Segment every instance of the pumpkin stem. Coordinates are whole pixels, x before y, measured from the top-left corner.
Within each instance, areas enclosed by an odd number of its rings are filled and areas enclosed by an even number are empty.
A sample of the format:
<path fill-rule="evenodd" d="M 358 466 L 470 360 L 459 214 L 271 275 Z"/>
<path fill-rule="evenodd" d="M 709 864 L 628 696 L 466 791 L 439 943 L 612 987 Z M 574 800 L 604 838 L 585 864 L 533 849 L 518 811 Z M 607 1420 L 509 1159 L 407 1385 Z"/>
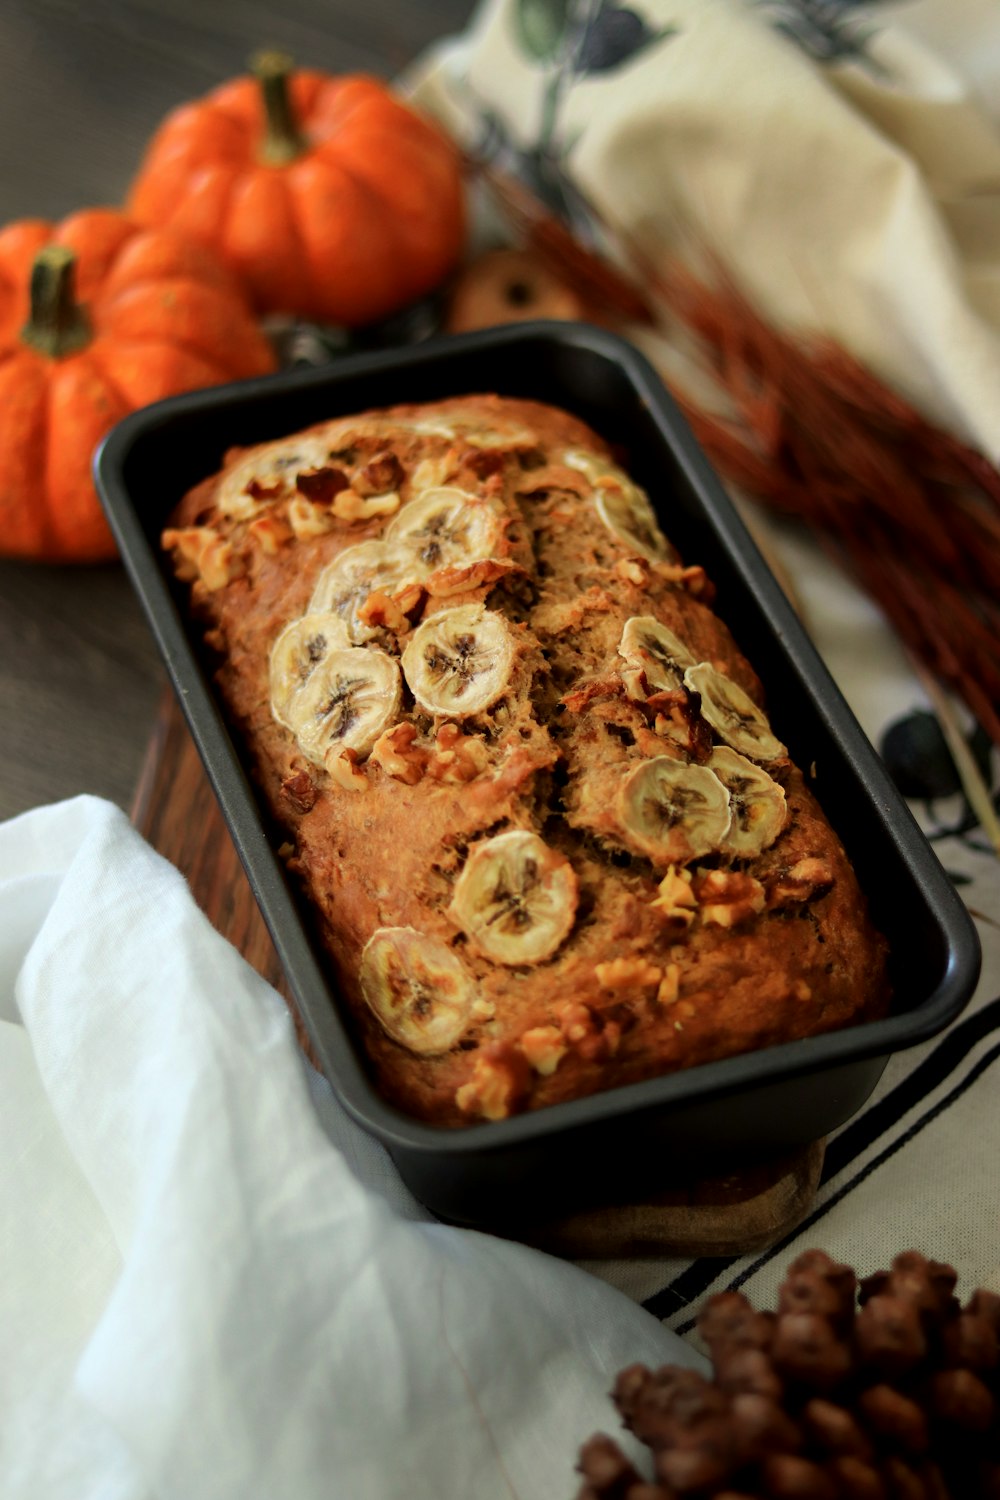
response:
<path fill-rule="evenodd" d="M 21 334 L 22 341 L 42 353 L 56 359 L 78 351 L 91 341 L 92 329 L 85 308 L 76 301 L 74 288 L 76 252 L 64 245 L 50 244 L 39 251 L 32 265 L 30 284 L 30 317 Z"/>
<path fill-rule="evenodd" d="M 276 51 L 262 51 L 251 59 L 251 69 L 261 88 L 265 117 L 265 134 L 259 149 L 259 158 L 264 164 L 276 166 L 286 165 L 304 153 L 308 144 L 298 128 L 290 98 L 289 81 L 293 67 L 292 59 L 286 54 Z"/>

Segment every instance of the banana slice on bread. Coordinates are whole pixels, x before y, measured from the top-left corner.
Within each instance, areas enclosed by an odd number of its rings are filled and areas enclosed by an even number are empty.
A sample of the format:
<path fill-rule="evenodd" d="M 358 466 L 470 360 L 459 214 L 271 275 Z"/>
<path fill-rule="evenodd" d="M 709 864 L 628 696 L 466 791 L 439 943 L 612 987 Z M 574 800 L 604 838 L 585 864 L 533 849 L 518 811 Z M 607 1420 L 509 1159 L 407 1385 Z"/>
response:
<path fill-rule="evenodd" d="M 675 551 L 660 529 L 653 507 L 645 494 L 624 472 L 611 462 L 585 450 L 569 449 L 562 456 L 565 464 L 585 474 L 595 487 L 594 502 L 597 513 L 608 531 L 631 551 L 653 562 L 674 560 Z"/>
<path fill-rule="evenodd" d="M 418 704 L 430 713 L 464 718 L 491 707 L 507 689 L 513 668 L 515 645 L 503 615 L 475 603 L 443 610 L 427 619 L 412 635 L 402 655 L 402 667 L 409 687 Z"/>
<path fill-rule="evenodd" d="M 412 560 L 414 578 L 419 580 L 443 568 L 487 560 L 494 555 L 503 539 L 503 519 L 492 505 L 455 486 L 432 489 L 404 506 L 386 530 L 386 544 L 402 549 Z"/>
<path fill-rule="evenodd" d="M 412 557 L 404 548 L 394 548 L 378 540 L 369 540 L 344 549 L 319 575 L 309 606 L 310 611 L 322 611 L 339 616 L 351 641 L 357 643 L 370 640 L 377 631 L 361 619 L 358 612 L 368 597 L 376 591 L 392 595 L 413 581 L 415 569 Z"/>
<path fill-rule="evenodd" d="M 578 896 L 577 878 L 568 860 L 530 831 L 512 829 L 473 847 L 456 885 L 450 913 L 486 957 L 506 965 L 534 964 L 551 957 L 568 935 L 574 923 Z"/>
<path fill-rule="evenodd" d="M 672 690 L 681 686 L 685 669 L 696 664 L 696 659 L 685 645 L 672 631 L 652 615 L 631 617 L 627 619 L 617 652 L 625 664 L 620 671 L 628 696 L 639 701 L 651 693 Z"/>
<path fill-rule="evenodd" d="M 461 1037 L 472 1020 L 475 995 L 470 980 L 457 956 L 442 942 L 408 927 L 386 927 L 376 930 L 364 948 L 358 977 L 363 997 L 387 1034 L 407 1050 L 418 1054 L 435 1055 L 449 1050 Z"/>
<path fill-rule="evenodd" d="M 745 691 L 727 676 L 705 661 L 684 671 L 684 685 L 700 695 L 702 716 L 721 739 L 734 750 L 755 761 L 771 762 L 787 755 L 787 749 L 772 732 L 766 716 Z"/>
<path fill-rule="evenodd" d="M 271 651 L 269 669 L 270 699 L 275 718 L 287 728 L 293 729 L 293 722 L 289 715 L 294 699 L 332 650 L 350 645 L 345 623 L 339 614 L 318 611 L 309 613 L 294 621 L 280 634 Z"/>
<path fill-rule="evenodd" d="M 618 794 L 617 821 L 626 843 L 658 864 L 685 864 L 719 850 L 729 833 L 731 820 L 729 791 L 711 769 L 660 755 L 639 764 L 623 781 Z"/>
<path fill-rule="evenodd" d="M 731 822 L 729 830 L 719 848 L 722 853 L 738 859 L 751 859 L 773 844 L 784 828 L 788 817 L 784 789 L 763 769 L 727 746 L 720 746 L 713 750 L 706 764 L 727 789 L 730 798 Z"/>

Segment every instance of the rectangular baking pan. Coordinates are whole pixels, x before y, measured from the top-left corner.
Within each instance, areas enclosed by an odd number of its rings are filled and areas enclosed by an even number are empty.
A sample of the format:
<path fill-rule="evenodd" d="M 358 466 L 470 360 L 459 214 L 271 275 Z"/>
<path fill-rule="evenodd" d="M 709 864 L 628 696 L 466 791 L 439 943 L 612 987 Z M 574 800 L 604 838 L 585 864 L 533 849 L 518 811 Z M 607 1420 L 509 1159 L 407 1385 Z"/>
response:
<path fill-rule="evenodd" d="M 386 1146 L 414 1194 L 444 1219 L 468 1224 L 510 1227 L 592 1204 L 652 1193 L 674 1173 L 791 1149 L 829 1133 L 865 1103 L 892 1052 L 932 1037 L 956 1016 L 975 988 L 980 962 L 978 936 L 964 907 L 829 675 L 654 370 L 628 343 L 586 324 L 535 323 L 472 334 L 175 398 L 132 414 L 108 436 L 95 462 L 97 483 L 108 517 L 324 1070 L 348 1113 Z M 813 787 L 856 868 L 874 920 L 890 941 L 894 1003 L 887 1019 L 773 1047 L 504 1120 L 456 1130 L 427 1125 L 397 1112 L 378 1096 L 313 934 L 308 905 L 288 881 L 276 853 L 283 836 L 258 804 L 186 618 L 186 597 L 157 541 L 167 516 L 187 489 L 218 469 L 227 448 L 282 437 L 316 422 L 370 408 L 482 392 L 546 401 L 574 412 L 620 450 L 623 461 L 654 501 L 664 528 L 687 562 L 703 563 L 718 589 L 715 607 L 764 682 L 772 725 L 802 769 L 814 771 Z"/>

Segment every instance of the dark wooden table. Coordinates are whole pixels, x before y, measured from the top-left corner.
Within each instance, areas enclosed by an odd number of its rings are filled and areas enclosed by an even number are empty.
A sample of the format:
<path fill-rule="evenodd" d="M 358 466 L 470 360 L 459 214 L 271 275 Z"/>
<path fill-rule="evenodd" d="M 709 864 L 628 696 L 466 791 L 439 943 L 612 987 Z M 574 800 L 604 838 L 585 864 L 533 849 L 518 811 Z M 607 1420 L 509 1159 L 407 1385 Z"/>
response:
<path fill-rule="evenodd" d="M 391 78 L 433 40 L 464 27 L 473 9 L 473 0 L 256 0 L 92 0 L 85 6 L 62 0 L 6 0 L 0 11 L 0 224 L 26 217 L 59 219 L 80 207 L 120 202 L 151 132 L 170 108 L 243 71 L 248 54 L 261 46 L 281 46 L 304 64 L 335 72 L 364 70 Z M 51 568 L 0 561 L 0 820 L 38 804 L 85 792 L 99 793 L 126 806 L 130 803 L 164 679 L 148 633 L 121 567 Z"/>

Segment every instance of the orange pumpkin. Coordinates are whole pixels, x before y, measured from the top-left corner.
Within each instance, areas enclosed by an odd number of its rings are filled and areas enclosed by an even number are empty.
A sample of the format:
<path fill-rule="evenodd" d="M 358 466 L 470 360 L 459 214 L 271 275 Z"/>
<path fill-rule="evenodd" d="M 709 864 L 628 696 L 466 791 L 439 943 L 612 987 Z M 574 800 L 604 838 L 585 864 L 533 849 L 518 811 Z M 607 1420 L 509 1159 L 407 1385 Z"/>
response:
<path fill-rule="evenodd" d="M 143 223 L 169 225 L 209 246 L 238 274 L 259 311 L 293 314 L 322 322 L 358 326 L 382 317 L 433 288 L 457 262 L 465 236 L 460 158 L 451 141 L 374 79 L 361 76 L 333 77 L 313 71 L 292 72 L 288 58 L 268 52 L 254 61 L 256 77 L 236 80 L 170 114 L 153 139 L 129 196 L 129 211 Z"/>
<path fill-rule="evenodd" d="M 145 230 L 112 209 L 80 211 L 57 226 L 38 220 L 20 221 L 0 232 L 0 555 L 55 561 L 94 561 L 114 557 L 116 548 L 91 482 L 93 450 L 114 423 L 132 410 L 168 395 L 272 371 L 276 360 L 230 276 L 207 252 L 169 232 Z"/>

